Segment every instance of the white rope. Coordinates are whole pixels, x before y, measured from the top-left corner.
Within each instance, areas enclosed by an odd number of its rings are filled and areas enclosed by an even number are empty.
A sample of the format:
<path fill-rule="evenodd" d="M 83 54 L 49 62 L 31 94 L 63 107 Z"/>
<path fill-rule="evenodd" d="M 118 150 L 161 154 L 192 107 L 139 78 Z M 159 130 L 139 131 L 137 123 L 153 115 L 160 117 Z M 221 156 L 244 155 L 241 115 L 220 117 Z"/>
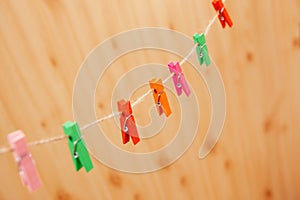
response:
<path fill-rule="evenodd" d="M 67 138 L 66 134 L 61 136 L 58 136 L 50 138 L 32 142 L 28 143 L 28 146 L 35 146 L 48 143 L 59 141 Z M 101 122 L 112 118 L 120 115 L 120 111 L 116 113 L 111 113 L 111 114 L 98 119 L 93 122 L 90 123 L 83 126 L 80 130 L 84 130 L 96 125 Z M 132 103 L 132 107 L 134 107 L 143 101 L 152 91 L 152 90 L 153 89 L 149 90 L 135 101 L 135 102 Z M 184 57 L 180 63 L 180 66 L 182 66 L 196 50 L 197 44 L 195 44 L 192 48 L 190 52 Z M 218 14 L 217 13 L 209 23 L 205 30 L 204 34 L 206 36 L 211 28 L 212 24 L 214 23 L 218 16 Z M 0 154 L 4 154 L 12 151 L 12 149 L 7 147 L 3 147 L 1 148 L 0 149 Z M 173 77 L 174 73 L 172 73 L 167 77 L 163 80 L 164 85 L 167 82 Z M 224 4 L 226 0 L 223 0 Z"/>

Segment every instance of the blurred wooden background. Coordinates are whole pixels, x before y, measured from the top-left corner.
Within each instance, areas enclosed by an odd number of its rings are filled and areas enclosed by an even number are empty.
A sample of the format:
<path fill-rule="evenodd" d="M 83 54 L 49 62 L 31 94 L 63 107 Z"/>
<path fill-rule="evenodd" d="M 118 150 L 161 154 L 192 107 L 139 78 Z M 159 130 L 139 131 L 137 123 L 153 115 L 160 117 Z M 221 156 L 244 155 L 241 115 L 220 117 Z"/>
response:
<path fill-rule="evenodd" d="M 94 168 L 88 175 L 84 170 L 75 172 L 66 141 L 61 141 L 54 143 L 30 148 L 31 152 L 36 162 L 43 185 L 37 192 L 30 193 L 22 186 L 12 154 L 0 155 L 0 199 L 14 200 L 19 199 L 199 199 L 300 199 L 300 162 L 299 158 L 300 126 L 299 120 L 300 108 L 300 97 L 299 93 L 300 77 L 300 1 L 237 1 L 227 0 L 226 6 L 234 21 L 234 28 L 222 30 L 218 21 L 213 26 L 207 38 L 210 54 L 219 67 L 224 82 L 227 95 L 227 118 L 221 138 L 214 150 L 205 160 L 199 160 L 197 154 L 209 122 L 209 96 L 203 84 L 191 86 L 200 93 L 201 121 L 197 137 L 189 150 L 174 164 L 157 172 L 139 175 L 121 173 L 106 167 L 93 158 Z M 170 28 L 191 36 L 196 32 L 202 32 L 215 13 L 210 0 L 165 0 L 91 1 L 53 0 L 13 1 L 3 0 L 0 3 L 0 134 L 0 146 L 8 146 L 6 135 L 17 129 L 21 129 L 27 134 L 27 142 L 63 134 L 61 124 L 68 120 L 72 120 L 72 90 L 77 71 L 86 56 L 96 45 L 115 34 L 135 28 L 140 28 L 149 26 Z M 119 60 L 119 69 L 126 71 L 127 67 L 136 59 L 142 64 L 153 61 L 166 64 L 169 60 L 166 54 L 148 51 L 136 53 L 140 56 L 127 57 L 126 65 Z M 106 89 L 110 91 L 114 85 L 106 83 Z M 107 108 L 99 103 L 99 113 Z M 122 74 L 114 67 L 112 73 Z M 187 71 L 187 76 L 192 77 L 193 71 Z M 108 96 L 100 101 L 109 101 Z M 120 142 L 119 134 L 116 142 Z M 147 141 L 142 144 L 147 146 Z"/>

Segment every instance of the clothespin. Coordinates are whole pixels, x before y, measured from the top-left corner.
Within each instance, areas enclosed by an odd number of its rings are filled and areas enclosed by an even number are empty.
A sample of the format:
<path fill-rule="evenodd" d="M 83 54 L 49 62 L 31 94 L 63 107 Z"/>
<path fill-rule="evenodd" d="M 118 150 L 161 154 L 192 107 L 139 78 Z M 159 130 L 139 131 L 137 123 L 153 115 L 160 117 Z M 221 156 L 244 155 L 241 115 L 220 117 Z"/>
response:
<path fill-rule="evenodd" d="M 25 140 L 25 136 L 22 131 L 18 130 L 8 135 L 8 140 L 13 151 L 14 157 L 16 162 L 17 162 L 19 174 L 21 178 L 23 185 L 27 186 L 28 190 L 32 192 L 39 188 L 41 185 L 37 170 L 36 171 L 35 163 L 28 149 L 27 144 Z"/>
<path fill-rule="evenodd" d="M 82 140 L 82 135 L 79 127 L 77 123 L 68 121 L 63 124 L 64 133 L 68 136 L 68 144 L 70 151 L 74 164 L 76 171 L 77 171 L 83 167 L 85 168 L 86 172 L 89 172 L 93 167 L 93 165 L 87 149 L 83 139 Z"/>
<path fill-rule="evenodd" d="M 221 24 L 224 29 L 226 25 L 226 23 L 230 26 L 228 27 L 232 27 L 233 23 L 222 1 L 223 0 L 213 0 L 212 4 L 214 8 L 218 13 L 219 11 L 219 13 L 218 17 Z"/>
<path fill-rule="evenodd" d="M 177 92 L 177 93 L 179 97 L 182 93 L 182 89 L 184 91 L 187 96 L 189 96 L 191 92 L 187 82 L 185 78 L 179 63 L 177 62 L 174 66 L 174 63 L 173 62 L 169 62 L 168 66 L 170 71 L 170 73 L 174 73 L 173 77 L 173 82 Z"/>
<path fill-rule="evenodd" d="M 152 90 L 153 88 L 153 95 L 157 110 L 159 115 L 162 115 L 162 113 L 166 113 L 164 114 L 168 117 L 171 113 L 170 105 L 169 104 L 166 93 L 164 90 L 164 85 L 163 87 L 162 80 L 160 79 L 155 79 L 155 78 L 149 81 L 150 87 Z"/>
<path fill-rule="evenodd" d="M 196 33 L 193 35 L 194 43 L 197 44 L 196 50 L 197 50 L 198 59 L 201 66 L 205 61 L 206 66 L 209 66 L 211 62 L 209 55 L 207 46 L 206 43 L 205 36 L 202 32 L 201 34 Z"/>
<path fill-rule="evenodd" d="M 123 99 L 117 102 L 118 107 L 118 111 L 121 112 L 120 119 L 120 123 L 122 136 L 123 144 L 126 144 L 129 140 L 131 136 L 132 141 L 135 146 L 140 140 L 137 130 L 137 129 L 134 117 L 132 113 L 132 109 L 131 106 L 130 101 L 126 101 Z"/>

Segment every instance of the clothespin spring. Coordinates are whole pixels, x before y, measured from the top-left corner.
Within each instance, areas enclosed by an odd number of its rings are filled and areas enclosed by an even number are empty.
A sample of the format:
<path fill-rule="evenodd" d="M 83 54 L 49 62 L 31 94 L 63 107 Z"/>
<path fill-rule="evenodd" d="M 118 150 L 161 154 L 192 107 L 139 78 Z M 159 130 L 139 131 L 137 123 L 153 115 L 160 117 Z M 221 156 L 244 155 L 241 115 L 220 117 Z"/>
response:
<path fill-rule="evenodd" d="M 31 156 L 31 154 L 28 154 L 28 152 L 24 154 L 23 154 L 17 158 L 17 165 L 19 174 L 20 174 L 24 171 L 20 170 L 21 163 L 24 157 L 25 158 L 27 156 Z"/>
<path fill-rule="evenodd" d="M 204 43 L 204 44 L 200 46 L 199 42 L 198 45 L 200 48 L 200 56 L 199 54 L 200 58 L 203 58 L 203 49 L 206 45 L 206 43 Z"/>
<path fill-rule="evenodd" d="M 223 15 L 223 14 L 225 7 L 224 6 L 220 9 L 219 13 L 221 17 L 221 20 L 224 21 L 225 19 Z"/>
<path fill-rule="evenodd" d="M 160 100 L 162 92 L 162 91 L 158 93 L 158 100 L 157 104 L 160 108 L 161 104 Z"/>
<path fill-rule="evenodd" d="M 25 158 L 28 154 L 29 153 L 24 153 L 26 154 L 23 154 L 17 158 L 17 161 L 18 163 L 22 161 L 24 157 Z"/>
<path fill-rule="evenodd" d="M 180 82 L 181 77 L 181 73 L 178 73 L 177 80 L 177 88 L 181 88 L 182 86 Z"/>
<path fill-rule="evenodd" d="M 127 123 L 129 119 L 132 115 L 133 114 L 131 114 L 127 116 L 124 122 L 123 131 L 127 134 L 128 134 L 128 130 Z"/>
<path fill-rule="evenodd" d="M 73 154 L 74 158 L 78 158 L 78 154 L 76 150 L 77 145 L 80 140 L 82 140 L 82 134 L 81 137 L 76 140 L 73 144 L 74 145 Z"/>

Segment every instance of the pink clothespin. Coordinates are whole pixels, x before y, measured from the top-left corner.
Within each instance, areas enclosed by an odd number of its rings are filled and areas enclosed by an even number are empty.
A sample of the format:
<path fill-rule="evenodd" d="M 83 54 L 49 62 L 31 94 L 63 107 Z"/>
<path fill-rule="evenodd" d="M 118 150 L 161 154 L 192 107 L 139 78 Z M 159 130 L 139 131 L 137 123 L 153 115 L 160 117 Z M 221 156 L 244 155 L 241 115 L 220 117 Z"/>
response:
<path fill-rule="evenodd" d="M 41 183 L 35 165 L 34 160 L 33 160 L 29 151 L 25 140 L 25 136 L 22 131 L 18 130 L 8 135 L 8 140 L 13 151 L 14 156 L 15 160 L 17 163 L 19 172 L 23 185 L 27 186 L 30 192 L 34 191 L 40 187 Z"/>
<path fill-rule="evenodd" d="M 168 66 L 169 66 L 170 73 L 174 73 L 173 77 L 173 82 L 175 86 L 178 95 L 179 97 L 182 93 L 182 89 L 184 91 L 187 96 L 189 96 L 191 92 L 187 82 L 182 72 L 182 70 L 179 63 L 177 62 L 176 62 L 175 66 L 173 62 L 169 62 Z"/>

